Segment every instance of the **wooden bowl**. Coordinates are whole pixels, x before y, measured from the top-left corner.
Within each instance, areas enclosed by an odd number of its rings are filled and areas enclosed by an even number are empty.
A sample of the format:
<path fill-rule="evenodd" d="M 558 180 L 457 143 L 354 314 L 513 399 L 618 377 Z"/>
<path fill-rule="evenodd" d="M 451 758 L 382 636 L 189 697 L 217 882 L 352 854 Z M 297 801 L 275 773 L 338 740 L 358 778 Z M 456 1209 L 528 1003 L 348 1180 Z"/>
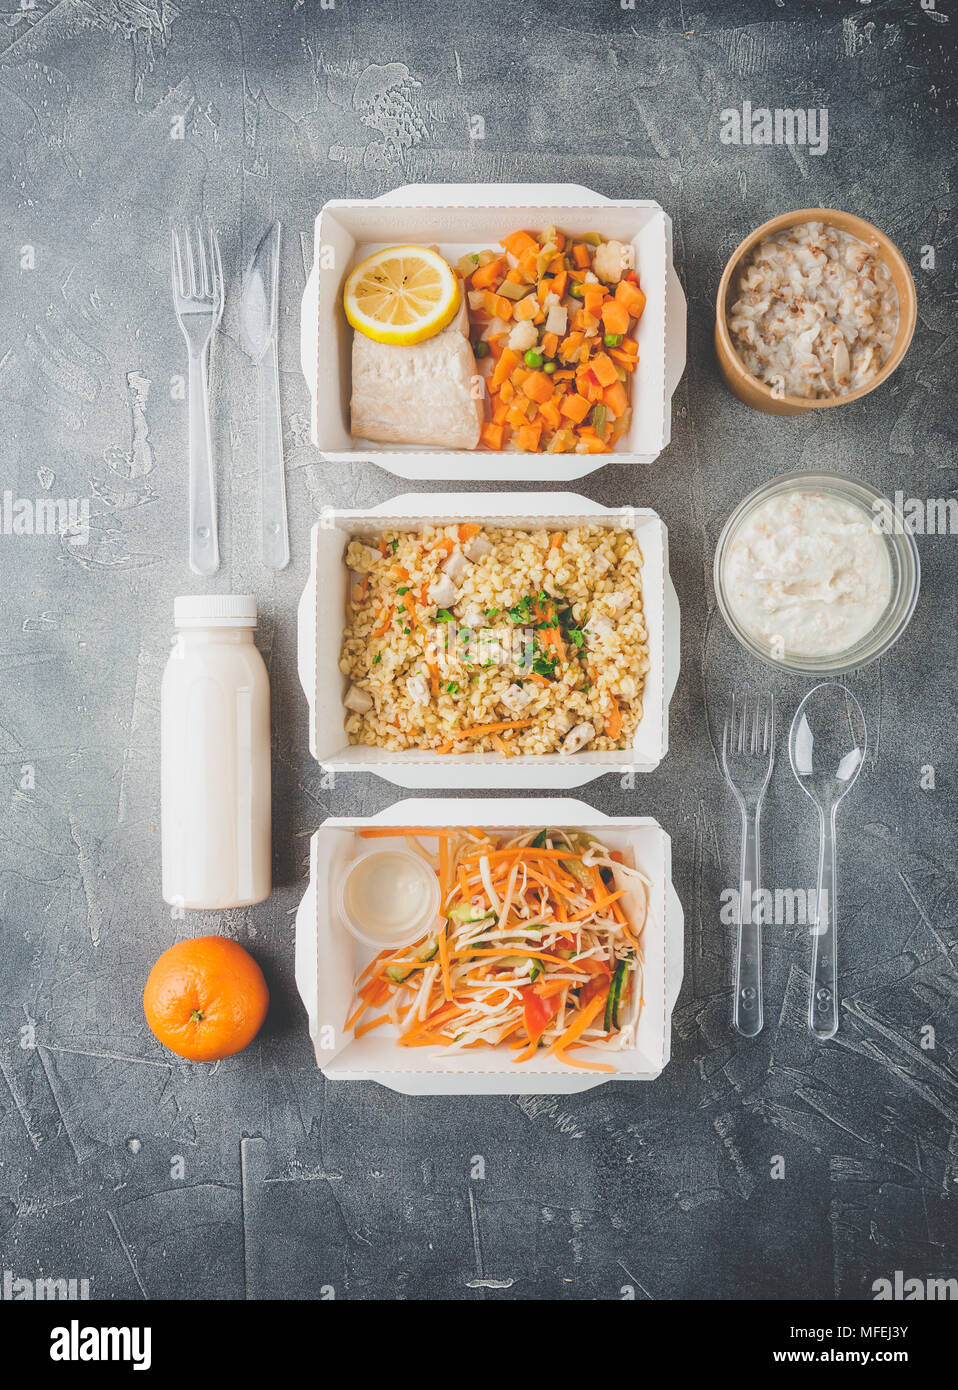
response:
<path fill-rule="evenodd" d="M 844 405 L 867 394 L 886 381 L 902 360 L 912 339 L 917 320 L 917 301 L 914 281 L 907 263 L 896 245 L 881 231 L 865 220 L 844 212 L 823 208 L 805 208 L 782 214 L 764 223 L 740 243 L 727 263 L 720 282 L 716 303 L 715 344 L 720 370 L 727 385 L 736 397 L 755 409 L 775 415 L 794 415 L 805 411 Z M 872 380 L 847 394 L 818 398 L 809 398 L 776 393 L 747 370 L 733 346 L 727 324 L 727 300 L 732 279 L 744 257 L 764 238 L 807 221 L 822 221 L 861 240 L 877 254 L 888 270 L 897 290 L 899 305 L 899 323 L 892 349 L 881 369 Z"/>

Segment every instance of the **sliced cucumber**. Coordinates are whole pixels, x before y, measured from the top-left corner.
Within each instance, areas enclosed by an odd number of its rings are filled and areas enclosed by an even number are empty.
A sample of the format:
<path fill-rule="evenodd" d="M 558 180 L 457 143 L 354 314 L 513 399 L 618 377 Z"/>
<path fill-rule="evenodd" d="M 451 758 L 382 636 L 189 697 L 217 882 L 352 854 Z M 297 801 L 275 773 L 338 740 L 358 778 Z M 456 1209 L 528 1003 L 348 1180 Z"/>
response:
<path fill-rule="evenodd" d="M 459 924 L 478 922 L 494 915 L 489 909 L 485 909 L 472 904 L 466 904 L 453 907 L 449 912 L 449 917 Z"/>
<path fill-rule="evenodd" d="M 503 956 L 496 964 L 513 969 L 518 969 L 524 967 L 529 964 L 529 957 L 520 955 Z M 538 962 L 533 963 L 538 965 Z"/>
<path fill-rule="evenodd" d="M 624 961 L 619 961 L 613 975 L 606 1003 L 604 1023 L 605 1031 L 610 1032 L 618 1030 L 620 1009 L 625 982 L 628 971 L 628 963 Z"/>
<path fill-rule="evenodd" d="M 415 953 L 415 958 L 417 962 L 425 963 L 435 958 L 438 953 L 438 939 L 430 936 Z M 395 965 L 387 967 L 385 973 L 388 978 L 397 983 L 402 983 L 410 976 L 417 967 L 413 965 Z"/>

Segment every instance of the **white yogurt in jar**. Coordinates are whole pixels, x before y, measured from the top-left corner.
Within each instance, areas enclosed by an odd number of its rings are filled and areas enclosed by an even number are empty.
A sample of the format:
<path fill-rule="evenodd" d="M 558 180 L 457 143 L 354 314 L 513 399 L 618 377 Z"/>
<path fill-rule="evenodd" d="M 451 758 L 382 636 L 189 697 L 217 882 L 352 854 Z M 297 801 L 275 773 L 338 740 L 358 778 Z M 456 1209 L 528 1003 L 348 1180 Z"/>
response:
<path fill-rule="evenodd" d="M 735 532 L 724 557 L 722 572 L 726 600 L 734 618 L 755 639 L 769 647 L 771 655 L 778 659 L 793 657 L 825 658 L 840 655 L 866 637 L 883 615 L 891 598 L 892 574 L 887 545 L 868 512 L 848 500 L 826 492 L 794 490 L 770 496 L 746 516 Z"/>

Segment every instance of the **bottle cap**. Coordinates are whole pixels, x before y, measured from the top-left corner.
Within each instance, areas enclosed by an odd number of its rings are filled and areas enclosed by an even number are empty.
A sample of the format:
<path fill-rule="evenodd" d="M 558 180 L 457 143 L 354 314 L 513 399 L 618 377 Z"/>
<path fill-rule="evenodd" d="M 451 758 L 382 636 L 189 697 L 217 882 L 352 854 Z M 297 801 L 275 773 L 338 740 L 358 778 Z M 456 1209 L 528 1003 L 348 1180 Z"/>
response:
<path fill-rule="evenodd" d="M 222 595 L 212 594 L 179 596 L 174 599 L 174 625 L 179 628 L 228 627 L 257 627 L 257 605 L 255 597 L 248 595 Z"/>

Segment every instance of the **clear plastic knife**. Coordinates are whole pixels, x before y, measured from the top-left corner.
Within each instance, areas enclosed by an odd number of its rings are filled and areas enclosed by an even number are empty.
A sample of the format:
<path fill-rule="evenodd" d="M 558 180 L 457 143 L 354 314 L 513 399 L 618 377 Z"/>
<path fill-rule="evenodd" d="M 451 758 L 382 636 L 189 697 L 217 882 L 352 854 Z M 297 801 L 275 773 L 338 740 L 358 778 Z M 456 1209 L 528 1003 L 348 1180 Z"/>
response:
<path fill-rule="evenodd" d="M 240 313 L 240 329 L 243 348 L 257 365 L 259 378 L 258 439 L 261 481 L 261 549 L 263 564 L 274 570 L 284 569 L 290 559 L 277 346 L 281 224 L 277 221 L 271 224 L 254 254 L 244 283 Z"/>

